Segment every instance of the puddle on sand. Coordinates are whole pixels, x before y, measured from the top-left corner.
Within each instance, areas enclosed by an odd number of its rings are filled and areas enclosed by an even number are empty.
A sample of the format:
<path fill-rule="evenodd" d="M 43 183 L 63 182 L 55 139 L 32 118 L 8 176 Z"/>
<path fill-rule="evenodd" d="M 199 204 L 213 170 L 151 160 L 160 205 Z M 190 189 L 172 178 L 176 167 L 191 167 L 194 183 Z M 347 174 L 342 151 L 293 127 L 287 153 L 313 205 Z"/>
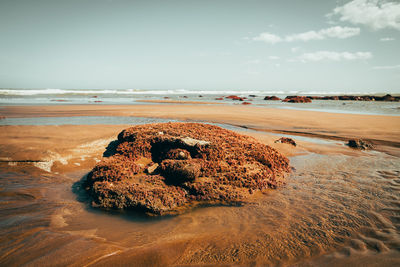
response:
<path fill-rule="evenodd" d="M 384 255 L 400 264 L 400 197 L 400 161 L 396 158 L 380 153 L 372 155 L 360 157 L 342 156 L 328 156 L 313 154 L 291 158 L 291 163 L 297 170 L 288 177 L 286 186 L 277 190 L 270 190 L 240 207 L 217 207 L 199 208 L 179 216 L 164 218 L 147 218 L 134 213 L 126 214 L 111 213 L 89 208 L 85 198 L 75 183 L 86 173 L 82 172 L 65 175 L 38 175 L 2 173 L 0 181 L 1 192 L 0 221 L 1 247 L 0 265 L 15 266 L 24 264 L 46 266 L 58 264 L 95 265 L 125 264 L 134 262 L 143 265 L 228 264 L 249 265 L 309 263 L 326 255 L 334 255 L 322 262 L 334 266 L 341 259 L 354 259 L 359 262 L 357 255 L 368 256 L 372 264 Z"/>

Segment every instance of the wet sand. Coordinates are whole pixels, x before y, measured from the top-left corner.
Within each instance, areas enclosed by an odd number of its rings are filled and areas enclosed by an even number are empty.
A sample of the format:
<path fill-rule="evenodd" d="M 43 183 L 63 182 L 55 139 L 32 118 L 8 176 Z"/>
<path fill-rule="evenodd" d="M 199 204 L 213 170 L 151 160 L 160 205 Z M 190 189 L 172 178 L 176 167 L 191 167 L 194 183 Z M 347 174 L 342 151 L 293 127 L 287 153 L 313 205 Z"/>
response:
<path fill-rule="evenodd" d="M 124 116 L 156 117 L 210 121 L 244 126 L 262 131 L 242 130 L 244 134 L 252 135 L 261 141 L 276 148 L 290 158 L 294 171 L 287 179 L 287 186 L 277 190 L 270 190 L 256 196 L 240 207 L 203 207 L 175 217 L 149 218 L 133 213 L 107 212 L 91 208 L 79 182 L 101 157 L 106 147 L 126 125 L 1 126 L 0 135 L 0 217 L 0 266 L 48 266 L 61 265 L 84 266 L 161 266 L 214 265 L 261 266 L 270 265 L 327 266 L 394 266 L 400 264 L 400 166 L 398 140 L 400 133 L 400 120 L 396 117 L 335 114 L 304 111 L 274 110 L 237 106 L 230 107 L 178 105 L 144 105 L 140 106 L 59 106 L 3 107 L 0 115 L 8 117 L 113 115 Z M 344 146 L 343 140 L 350 137 L 362 137 L 376 141 L 379 151 L 357 151 Z M 296 139 L 297 147 L 273 143 L 284 130 L 288 133 L 298 132 L 313 139 Z M 323 143 L 312 134 L 327 138 Z"/>
<path fill-rule="evenodd" d="M 0 111 L 1 116 L 8 117 L 72 116 L 125 116 L 148 117 L 164 118 L 186 120 L 195 120 L 229 124 L 270 131 L 308 135 L 312 137 L 337 138 L 344 139 L 356 137 L 374 140 L 376 142 L 393 146 L 400 147 L 400 116 L 344 114 L 297 110 L 290 110 L 237 105 L 233 106 L 221 105 L 175 105 L 171 104 L 159 105 L 64 105 L 42 106 L 4 106 Z"/>
<path fill-rule="evenodd" d="M 206 104 L 208 105 L 212 105 L 217 104 L 215 105 L 222 104 L 224 103 L 213 102 L 201 101 L 191 101 L 183 100 L 185 101 L 179 100 L 137 100 L 137 102 L 150 103 L 155 103 L 177 104 L 192 104 L 190 105 L 198 104 L 202 105 Z"/>

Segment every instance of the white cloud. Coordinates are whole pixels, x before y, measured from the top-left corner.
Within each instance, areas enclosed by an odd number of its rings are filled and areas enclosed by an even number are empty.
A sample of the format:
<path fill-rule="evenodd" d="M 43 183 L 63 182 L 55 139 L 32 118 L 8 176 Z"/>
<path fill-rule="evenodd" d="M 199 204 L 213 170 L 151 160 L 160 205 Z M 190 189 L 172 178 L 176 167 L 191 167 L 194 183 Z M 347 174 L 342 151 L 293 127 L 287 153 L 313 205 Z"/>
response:
<path fill-rule="evenodd" d="M 336 27 L 331 27 L 326 29 L 322 29 L 316 32 L 317 31 L 310 31 L 298 34 L 295 34 L 286 36 L 285 40 L 289 42 L 295 41 L 299 40 L 300 41 L 321 40 L 329 38 L 334 38 L 343 39 L 358 35 L 360 34 L 360 29 L 358 28 L 347 27 L 335 26 Z"/>
<path fill-rule="evenodd" d="M 360 34 L 360 29 L 358 28 L 346 27 L 337 26 L 315 31 L 309 31 L 301 33 L 288 35 L 284 37 L 281 37 L 275 34 L 267 32 L 262 33 L 252 39 L 258 41 L 263 41 L 267 43 L 275 44 L 280 42 L 284 42 L 305 41 L 303 42 L 314 40 L 322 40 L 330 38 L 334 38 L 343 39 L 352 37 Z"/>
<path fill-rule="evenodd" d="M 385 42 L 390 41 L 394 41 L 395 39 L 396 38 L 387 37 L 385 38 L 381 38 L 380 41 Z"/>
<path fill-rule="evenodd" d="M 345 52 L 325 51 L 316 51 L 318 52 L 309 53 L 305 53 L 299 56 L 298 58 L 300 61 L 307 62 L 311 61 L 315 62 L 320 61 L 339 61 L 348 60 L 363 60 L 368 59 L 372 57 L 372 54 L 369 52 L 357 52 L 353 53 L 349 52 Z"/>
<path fill-rule="evenodd" d="M 373 69 L 382 70 L 391 69 L 395 69 L 400 68 L 400 65 L 394 65 L 392 66 L 377 66 L 373 67 Z"/>
<path fill-rule="evenodd" d="M 281 37 L 277 36 L 277 35 L 266 32 L 264 32 L 253 38 L 253 40 L 258 41 L 265 41 L 263 42 L 274 44 L 282 41 Z"/>
<path fill-rule="evenodd" d="M 400 2 L 376 0 L 354 0 L 344 5 L 337 7 L 333 10 L 334 11 L 326 16 L 330 17 L 336 15 L 340 16 L 340 21 L 345 21 L 350 22 L 354 24 L 360 24 L 365 25 L 375 30 L 378 30 L 386 28 L 391 28 L 395 29 L 400 30 Z"/>
<path fill-rule="evenodd" d="M 281 58 L 277 56 L 276 56 L 269 56 L 268 58 L 271 60 L 277 60 Z"/>

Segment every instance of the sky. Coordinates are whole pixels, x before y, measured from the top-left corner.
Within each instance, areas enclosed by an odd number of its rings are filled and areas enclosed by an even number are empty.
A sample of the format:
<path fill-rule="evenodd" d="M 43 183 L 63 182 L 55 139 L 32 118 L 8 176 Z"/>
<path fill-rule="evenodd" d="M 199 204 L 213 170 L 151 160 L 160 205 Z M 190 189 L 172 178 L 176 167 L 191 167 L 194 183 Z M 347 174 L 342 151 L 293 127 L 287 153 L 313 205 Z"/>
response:
<path fill-rule="evenodd" d="M 217 90 L 274 90 L 390 92 L 400 94 L 400 0 L 323 0 L 196 0 L 146 0 L 142 1 L 114 0 L 0 0 L 0 88 L 85 88 L 89 89 L 102 88 Z"/>

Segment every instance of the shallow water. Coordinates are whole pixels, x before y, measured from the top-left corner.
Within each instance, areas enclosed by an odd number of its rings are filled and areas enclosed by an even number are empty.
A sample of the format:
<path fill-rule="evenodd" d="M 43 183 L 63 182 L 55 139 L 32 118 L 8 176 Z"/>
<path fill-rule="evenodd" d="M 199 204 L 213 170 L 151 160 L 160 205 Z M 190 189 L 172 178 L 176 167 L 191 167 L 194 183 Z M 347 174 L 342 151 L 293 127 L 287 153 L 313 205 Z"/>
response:
<path fill-rule="evenodd" d="M 100 124 L 113 125 L 128 124 L 135 125 L 149 123 L 175 122 L 177 120 L 168 119 L 150 118 L 138 117 L 116 116 L 70 116 L 66 117 L 37 117 L 15 118 L 5 118 L 0 120 L 0 125 L 93 125 Z"/>
<path fill-rule="evenodd" d="M 398 158 L 377 152 L 361 157 L 310 154 L 291 158 L 291 165 L 297 169 L 287 179 L 287 185 L 282 188 L 259 194 L 240 207 L 202 207 L 175 217 L 161 218 L 149 218 L 133 213 L 112 213 L 90 208 L 85 195 L 80 188 L 79 180 L 88 170 L 76 173 L 60 174 L 42 173 L 28 166 L 24 169 L 26 174 L 1 172 L 0 187 L 0 231 L 1 241 L 0 266 L 18 266 L 24 264 L 31 266 L 41 266 L 74 264 L 78 266 L 99 265 L 122 265 L 133 262 L 139 265 L 236 264 L 245 266 L 270 264 L 277 265 L 295 264 L 313 265 L 321 256 L 329 255 L 333 267 L 345 260 L 360 256 L 371 257 L 371 264 L 382 255 L 390 259 L 390 265 L 394 263 L 400 264 L 400 162 Z"/>

